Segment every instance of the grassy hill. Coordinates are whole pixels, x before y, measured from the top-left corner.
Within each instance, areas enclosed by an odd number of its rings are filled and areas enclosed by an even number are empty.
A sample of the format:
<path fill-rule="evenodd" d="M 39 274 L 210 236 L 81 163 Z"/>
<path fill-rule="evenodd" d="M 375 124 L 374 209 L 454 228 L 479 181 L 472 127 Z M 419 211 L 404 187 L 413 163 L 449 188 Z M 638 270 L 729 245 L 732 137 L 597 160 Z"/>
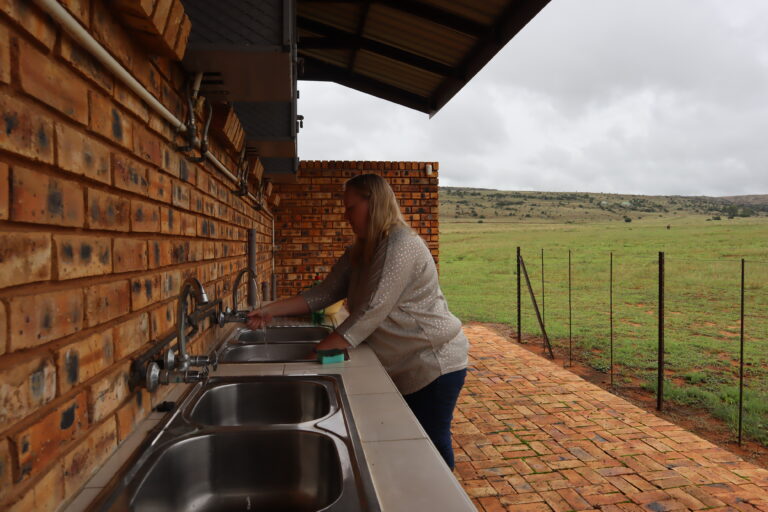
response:
<path fill-rule="evenodd" d="M 665 217 L 704 216 L 713 220 L 725 220 L 738 217 L 768 216 L 768 195 L 717 197 L 689 196 L 656 196 L 621 194 L 569 192 L 527 192 L 455 187 L 440 187 L 440 217 L 443 221 L 486 222 L 531 222 L 576 223 L 614 221 L 630 222 L 635 220 Z"/>

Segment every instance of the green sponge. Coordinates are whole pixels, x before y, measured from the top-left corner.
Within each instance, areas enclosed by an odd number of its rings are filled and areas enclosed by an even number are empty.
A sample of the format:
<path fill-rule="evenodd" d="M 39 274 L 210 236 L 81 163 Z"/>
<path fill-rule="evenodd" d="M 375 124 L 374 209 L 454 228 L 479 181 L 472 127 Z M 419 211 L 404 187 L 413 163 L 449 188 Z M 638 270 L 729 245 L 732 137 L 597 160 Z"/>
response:
<path fill-rule="evenodd" d="M 318 350 L 317 353 L 318 361 L 322 364 L 326 364 L 339 363 L 344 361 L 345 357 L 344 350 L 340 349 L 329 349 L 327 350 Z"/>

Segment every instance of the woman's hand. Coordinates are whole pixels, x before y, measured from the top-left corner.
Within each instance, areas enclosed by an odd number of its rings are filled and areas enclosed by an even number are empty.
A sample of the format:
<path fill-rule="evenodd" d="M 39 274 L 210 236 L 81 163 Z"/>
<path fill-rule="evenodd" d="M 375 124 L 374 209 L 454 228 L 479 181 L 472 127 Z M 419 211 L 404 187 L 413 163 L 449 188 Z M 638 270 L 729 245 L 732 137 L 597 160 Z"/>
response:
<path fill-rule="evenodd" d="M 338 349 L 347 349 L 352 346 L 340 335 L 335 331 L 334 331 L 330 334 L 315 346 L 315 351 L 323 350 Z"/>
<path fill-rule="evenodd" d="M 253 310 L 246 315 L 247 319 L 246 322 L 247 326 L 251 329 L 259 329 L 267 326 L 268 323 L 272 320 L 273 316 L 268 310 L 268 306 Z"/>

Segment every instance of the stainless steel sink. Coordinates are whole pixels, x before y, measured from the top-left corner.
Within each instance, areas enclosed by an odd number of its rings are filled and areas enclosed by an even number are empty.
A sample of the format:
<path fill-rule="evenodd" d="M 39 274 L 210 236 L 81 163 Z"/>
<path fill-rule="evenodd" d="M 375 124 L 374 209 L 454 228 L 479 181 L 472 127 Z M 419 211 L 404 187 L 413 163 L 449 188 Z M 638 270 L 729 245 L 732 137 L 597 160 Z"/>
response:
<path fill-rule="evenodd" d="M 236 343 L 264 343 L 264 337 L 266 333 L 266 343 L 314 342 L 320 341 L 325 338 L 331 332 L 328 328 L 320 326 L 271 326 L 263 330 L 246 330 L 241 332 L 237 338 Z"/>
<path fill-rule="evenodd" d="M 155 428 L 130 460 L 99 494 L 89 510 L 108 511 L 160 512 L 184 510 L 207 511 L 270 511 L 381 512 L 340 375 L 292 376 L 212 377 L 194 385 L 169 415 Z"/>
<path fill-rule="evenodd" d="M 265 362 L 305 362 L 314 361 L 316 357 L 314 350 L 316 343 L 312 342 L 292 343 L 270 343 L 263 344 L 229 345 L 224 347 L 219 354 L 219 361 L 222 363 Z"/>
<path fill-rule="evenodd" d="M 255 381 L 217 384 L 204 388 L 188 415 L 190 421 L 203 425 L 228 426 L 290 424 L 302 423 L 324 417 L 331 411 L 331 397 L 327 383 L 302 379 L 287 379 L 278 377 L 268 380 L 264 379 Z"/>
<path fill-rule="evenodd" d="M 218 432 L 192 436 L 172 443 L 149 462 L 150 468 L 133 493 L 129 503 L 130 510 L 175 511 L 183 510 L 208 511 L 243 511 L 254 510 L 311 512 L 323 509 L 338 499 L 343 488 L 343 474 L 336 442 L 330 436 L 313 432 L 294 430 L 234 432 Z"/>

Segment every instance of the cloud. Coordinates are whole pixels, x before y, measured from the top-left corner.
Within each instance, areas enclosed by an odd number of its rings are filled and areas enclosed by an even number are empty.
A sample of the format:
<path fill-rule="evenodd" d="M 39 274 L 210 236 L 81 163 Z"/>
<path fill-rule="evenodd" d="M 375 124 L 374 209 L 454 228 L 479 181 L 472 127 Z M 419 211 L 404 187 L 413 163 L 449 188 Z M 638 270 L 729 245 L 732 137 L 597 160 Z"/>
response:
<path fill-rule="evenodd" d="M 596 191 L 653 194 L 722 195 L 768 193 L 768 151 L 764 139 L 768 129 L 768 10 L 768 2 L 757 0 L 724 3 L 713 0 L 554 0 L 433 118 L 338 85 L 301 82 L 300 112 L 307 118 L 298 142 L 302 159 L 412 160 L 440 161 L 441 184 L 506 189 Z"/>

